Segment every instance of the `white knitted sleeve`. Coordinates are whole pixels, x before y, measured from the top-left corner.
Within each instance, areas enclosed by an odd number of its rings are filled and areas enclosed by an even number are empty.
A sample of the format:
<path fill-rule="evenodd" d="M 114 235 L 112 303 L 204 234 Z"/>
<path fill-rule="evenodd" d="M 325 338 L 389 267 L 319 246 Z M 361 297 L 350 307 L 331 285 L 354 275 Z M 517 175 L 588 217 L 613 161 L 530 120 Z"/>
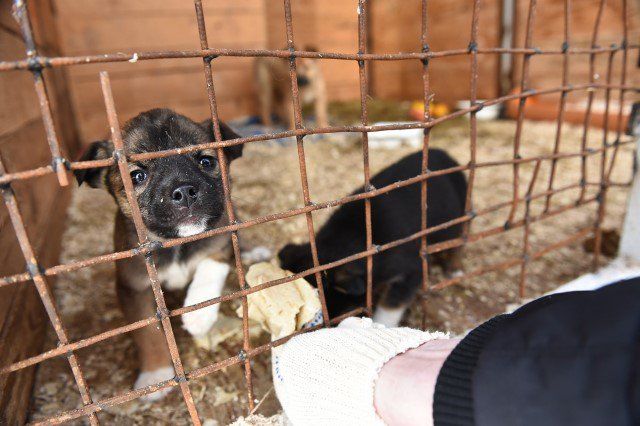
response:
<path fill-rule="evenodd" d="M 273 372 L 275 389 L 285 413 L 293 425 L 377 425 L 384 424 L 375 411 L 374 402 L 375 383 L 382 366 L 393 357 L 433 339 L 449 338 L 445 333 L 430 333 L 407 328 L 388 328 L 372 323 L 369 318 L 352 318 L 344 321 L 338 328 L 320 330 L 295 337 L 273 354 Z"/>

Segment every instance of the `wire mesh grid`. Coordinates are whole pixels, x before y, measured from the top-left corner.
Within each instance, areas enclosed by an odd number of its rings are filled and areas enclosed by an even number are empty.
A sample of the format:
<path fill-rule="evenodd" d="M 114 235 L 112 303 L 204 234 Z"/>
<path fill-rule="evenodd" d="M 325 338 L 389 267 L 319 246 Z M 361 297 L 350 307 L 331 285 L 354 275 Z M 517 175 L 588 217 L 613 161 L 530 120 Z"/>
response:
<path fill-rule="evenodd" d="M 84 64 L 130 61 L 134 56 L 121 53 L 68 57 L 44 57 L 37 53 L 26 0 L 14 0 L 14 13 L 19 23 L 26 46 L 26 59 L 0 62 L 0 71 L 24 70 L 32 73 L 52 159 L 51 165 L 8 174 L 0 159 L 0 189 L 26 263 L 26 272 L 0 278 L 0 287 L 34 282 L 59 341 L 57 348 L 0 368 L 0 374 L 8 374 L 58 356 L 67 357 L 82 400 L 82 406 L 39 421 L 44 424 L 54 424 L 85 416 L 93 424 L 98 424 L 96 412 L 165 388 L 179 387 L 193 424 L 201 423 L 189 386 L 189 381 L 233 365 L 244 367 L 249 411 L 254 408 L 251 359 L 285 342 L 297 333 L 253 348 L 250 342 L 247 295 L 309 275 L 316 281 L 322 306 L 323 323 L 304 332 L 337 323 L 348 315 L 372 314 L 373 262 L 376 254 L 419 239 L 423 274 L 421 298 L 423 313 L 428 309 L 428 293 L 473 277 L 519 266 L 519 294 L 524 298 L 529 262 L 591 235 L 595 235 L 594 268 L 599 264 L 601 254 L 602 224 L 605 215 L 607 190 L 615 184 L 610 179 L 620 147 L 633 141 L 622 139 L 622 118 L 625 93 L 640 89 L 627 84 L 627 64 L 629 52 L 640 47 L 629 43 L 629 8 L 627 0 L 623 0 L 621 43 L 605 47 L 597 44 L 605 0 L 600 0 L 589 48 L 572 48 L 570 21 L 572 0 L 564 0 L 564 41 L 559 49 L 539 49 L 533 39 L 537 0 L 529 0 L 523 47 L 502 48 L 478 46 L 478 37 L 481 0 L 474 0 L 469 41 L 467 48 L 433 52 L 428 45 L 427 0 L 421 2 L 421 52 L 388 54 L 368 54 L 367 0 L 358 0 L 358 53 L 296 51 L 290 0 L 283 1 L 287 50 L 218 49 L 209 46 L 201 0 L 194 1 L 201 50 L 142 52 L 135 53 L 136 60 L 201 57 L 215 137 L 214 141 L 183 148 L 129 155 L 125 151 L 108 74 L 102 71 L 100 78 L 114 149 L 113 157 L 103 160 L 72 162 L 63 156 L 55 129 L 42 70 L 46 68 Z M 109 166 L 116 165 L 123 180 L 139 243 L 136 248 L 44 268 L 37 262 L 11 183 L 55 173 L 61 186 L 68 185 L 67 171 Z M 185 154 L 203 149 L 215 149 L 221 166 L 225 207 L 231 224 L 193 236 L 160 241 L 151 240 L 143 222 L 127 167 L 128 162 Z M 157 315 L 77 341 L 70 341 L 47 283 L 48 278 L 62 273 L 136 256 L 143 256 L 157 307 Z M 284 58 L 289 60 L 295 126 L 294 130 L 222 141 L 213 78 L 213 62 L 218 56 Z M 421 61 L 424 105 L 428 106 L 432 96 L 429 78 L 429 61 L 451 56 L 468 56 L 470 60 L 470 106 L 436 119 L 432 118 L 427 106 L 420 122 L 379 125 L 370 125 L 368 121 L 367 98 L 369 94 L 368 66 L 373 61 Z M 235 217 L 223 147 L 295 136 L 304 206 L 243 221 Z M 176 373 L 172 379 L 94 402 L 74 351 L 152 324 L 161 324 Z M 222 234 L 230 234 L 239 284 L 238 291 L 189 306 L 169 311 L 161 290 L 153 255 L 155 251 Z M 357 61 L 359 72 L 361 116 L 359 125 L 306 128 L 303 123 L 298 89 L 296 58 Z M 305 214 L 314 267 L 300 273 L 251 287 L 245 283 L 237 234 L 240 229 Z M 201 308 L 240 298 L 242 305 L 243 347 L 236 356 L 190 371 L 183 368 L 170 319 Z M 361 133 L 365 189 L 360 193 L 322 203 L 313 203 L 307 179 L 304 140 L 306 135 L 339 132 Z M 422 169 L 420 175 L 380 188 L 371 187 L 370 179 L 368 132 L 402 129 L 424 129 Z M 517 228 L 522 228 L 522 252 L 512 258 L 467 272 L 461 276 L 430 284 L 428 255 L 484 239 Z M 312 212 L 362 200 L 365 206 L 366 250 L 327 264 L 319 263 Z M 374 245 L 371 221 L 371 198 L 415 183 L 421 186 L 421 230 L 404 238 L 381 245 Z M 518 103 L 512 159 L 503 161 L 476 162 L 477 114 L 482 108 L 511 101 Z M 366 305 L 336 318 L 329 317 L 323 289 L 321 272 L 360 259 L 366 259 Z M 526 102 L 532 95 L 560 94 L 556 136 L 552 154 L 524 157 L 520 153 Z M 466 115 L 470 116 L 469 163 L 444 170 L 430 171 L 427 167 L 430 131 L 435 125 Z M 429 228 L 427 221 L 427 195 L 429 178 L 462 171 L 468 172 L 468 188 L 464 216 Z M 478 76 L 478 55 L 524 55 L 519 90 L 515 93 L 480 102 L 477 98 Z M 596 210 L 594 224 L 537 251 L 531 251 L 530 230 L 534 222 L 594 203 Z M 512 197 L 509 201 L 474 211 L 472 202 L 476 169 L 507 165 L 512 167 Z M 581 151 L 567 153 L 560 150 L 563 121 L 567 95 L 572 92 L 587 92 Z M 563 55 L 562 86 L 539 90 L 529 87 L 530 62 L 535 55 Z M 588 148 L 587 139 L 594 97 L 597 90 L 605 91 L 605 109 L 602 142 L 600 148 Z M 559 187 L 555 181 L 558 161 L 570 158 L 581 160 L 581 180 Z M 573 86 L 568 79 L 571 55 L 589 55 L 590 82 Z M 505 208 L 510 210 L 504 225 L 471 233 L 470 225 L 473 219 Z M 428 244 L 428 234 L 459 224 L 463 225 L 462 237 L 435 244 Z M 619 91 L 616 138 L 609 142 L 609 113 L 612 106 L 612 91 Z M 552 206 L 552 195 L 576 189 L 581 192 L 575 203 Z M 550 162 L 551 172 L 544 192 L 535 192 L 542 162 Z M 599 155 L 599 182 L 587 181 L 587 159 Z M 605 84 L 595 80 L 595 63 L 597 55 L 607 55 Z M 520 192 L 521 166 L 528 163 L 534 166 L 526 191 Z M 623 56 L 619 84 L 613 84 L 613 61 L 617 54 Z M 536 199 L 544 199 L 544 211 L 533 216 L 529 205 Z M 588 196 L 588 187 L 595 187 L 598 195 Z M 518 218 L 518 208 L 523 205 L 523 216 Z"/>

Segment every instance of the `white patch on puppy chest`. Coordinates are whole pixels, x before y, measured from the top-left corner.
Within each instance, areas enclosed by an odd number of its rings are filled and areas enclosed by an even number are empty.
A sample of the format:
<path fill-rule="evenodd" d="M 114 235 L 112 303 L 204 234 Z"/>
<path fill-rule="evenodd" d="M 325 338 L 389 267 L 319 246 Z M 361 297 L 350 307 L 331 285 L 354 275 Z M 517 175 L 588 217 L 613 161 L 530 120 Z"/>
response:
<path fill-rule="evenodd" d="M 171 366 L 164 367 L 151 371 L 145 371 L 140 373 L 134 385 L 134 389 L 139 389 L 154 384 L 171 379 L 175 376 L 174 368 Z M 151 402 L 163 399 L 173 388 L 169 387 L 143 396 L 140 399 L 144 402 Z"/>
<path fill-rule="evenodd" d="M 382 306 L 378 306 L 375 311 L 373 318 L 373 322 L 385 325 L 387 327 L 397 327 L 407 307 L 393 308 L 395 309 L 386 308 Z"/>
<path fill-rule="evenodd" d="M 187 291 L 184 306 L 192 305 L 212 299 L 221 295 L 229 270 L 229 264 L 218 262 L 211 259 L 204 259 L 198 265 L 194 274 L 194 277 Z M 205 335 L 217 320 L 220 303 L 182 315 L 183 326 L 192 336 L 201 336 Z"/>
<path fill-rule="evenodd" d="M 178 225 L 177 228 L 177 232 L 179 237 L 187 237 L 195 235 L 205 231 L 206 227 L 204 221 L 198 224 Z"/>

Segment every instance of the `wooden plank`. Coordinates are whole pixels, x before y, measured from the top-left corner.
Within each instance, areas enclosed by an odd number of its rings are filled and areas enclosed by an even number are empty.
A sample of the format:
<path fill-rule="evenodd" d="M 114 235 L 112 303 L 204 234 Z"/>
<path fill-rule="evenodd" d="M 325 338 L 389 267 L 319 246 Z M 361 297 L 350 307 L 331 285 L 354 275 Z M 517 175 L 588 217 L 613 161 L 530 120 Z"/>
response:
<path fill-rule="evenodd" d="M 555 2 L 551 0 L 539 0 L 536 15 L 536 22 L 534 28 L 534 44 L 541 48 L 560 49 L 563 41 L 564 23 L 564 11 L 562 2 Z M 571 23 L 571 46 L 575 48 L 590 48 L 592 34 L 599 3 L 599 0 L 586 0 L 572 8 Z M 562 55 L 541 55 L 533 57 L 530 63 L 530 87 L 545 88 L 561 85 L 561 71 L 549 73 L 549 69 L 562 70 Z M 606 1 L 600 26 L 598 44 L 607 47 L 613 43 L 619 44 L 622 38 L 622 0 L 617 0 Z M 572 84 L 589 83 L 589 55 L 573 55 L 570 59 L 570 80 Z M 629 20 L 629 40 L 638 40 L 640 36 L 640 16 L 638 2 L 629 2 L 630 15 Z M 525 3 L 518 3 L 518 20 L 515 33 L 517 46 L 523 45 L 527 11 Z M 627 84 L 640 84 L 640 76 L 636 69 L 635 55 L 630 53 L 627 71 Z M 606 72 L 607 55 L 597 55 L 596 72 L 602 79 Z M 518 86 L 522 65 L 522 55 L 517 55 L 514 59 L 514 81 Z M 613 70 L 614 81 L 619 80 L 622 54 L 617 53 Z"/>
<path fill-rule="evenodd" d="M 0 365 L 7 365 L 42 352 L 44 332 L 49 328 L 43 306 L 32 282 L 26 282 L 7 287 L 0 288 L 0 299 L 6 306 L 0 305 L 2 321 L 0 328 Z M 24 424 L 26 420 L 36 367 L 34 366 L 6 375 L 0 376 L 0 424 L 19 425 Z M 64 229 L 61 223 L 64 219 L 66 208 L 68 204 L 70 191 L 58 191 L 58 195 L 46 211 L 48 219 L 44 229 L 48 230 L 45 239 L 43 231 L 34 241 L 35 248 L 40 254 L 39 260 L 44 264 L 56 263 L 60 249 L 61 235 Z M 13 264 L 25 264 L 16 243 L 15 247 L 10 247 L 12 255 L 9 261 Z M 58 183 L 52 175 L 46 188 L 51 192 Z M 49 278 L 49 285 L 56 281 Z"/>
<path fill-rule="evenodd" d="M 0 136 L 14 131 L 29 122 L 39 117 L 39 111 L 37 99 L 33 86 L 33 78 L 25 72 L 0 73 L 0 92 L 3 100 L 0 104 L 0 122 L 2 125 L 0 128 Z M 21 58 L 25 56 L 24 47 L 16 37 L 5 32 L 0 32 L 0 38 L 1 54 L 2 59 L 12 59 Z"/>
<path fill-rule="evenodd" d="M 40 116 L 31 76 L 26 71 L 0 74 L 0 89 L 4 96 L 0 108 L 0 152 L 8 172 L 27 169 L 50 163 L 51 158 Z M 70 189 L 60 189 L 54 174 L 33 180 L 13 183 L 12 187 L 15 191 L 28 233 L 39 260 L 44 266 L 56 263 L 60 250 L 60 241 Z M 39 353 L 42 347 L 47 321 L 42 304 L 33 285 L 29 282 L 0 288 L 0 365 L 6 365 Z M 7 375 L 0 376 L 0 424 L 14 425 L 25 423 L 32 389 L 35 366 Z M 59 139 L 68 152 L 74 156 L 77 142 L 62 70 L 50 70 L 44 73 Z M 25 263 L 8 219 L 6 210 L 3 205 L 0 209 L 0 272 L 2 276 L 24 271 Z M 57 42 L 49 0 L 32 0 L 29 4 L 32 15 L 36 41 L 42 53 L 48 54 L 57 52 Z M 13 33 L 1 32 L 0 39 L 3 55 L 10 55 L 12 59 L 24 57 L 24 44 Z M 8 2 L 2 2 L 2 23 L 10 22 Z"/>
<path fill-rule="evenodd" d="M 132 74 L 126 78 L 113 79 L 113 88 L 117 110 L 123 123 L 138 113 L 152 108 L 165 107 L 173 108 L 175 105 L 199 103 L 206 109 L 208 104 L 203 74 L 201 66 L 187 72 L 182 72 L 153 75 L 146 74 L 142 75 Z M 73 103 L 80 130 L 81 138 L 85 143 L 105 136 L 107 124 L 97 75 L 93 80 L 71 81 Z M 214 70 L 214 82 L 221 114 L 226 110 L 228 105 L 243 100 L 255 102 L 254 91 L 253 70 L 250 60 L 243 60 L 247 64 L 241 68 L 234 68 L 220 71 Z M 223 115 L 226 120 L 230 117 Z"/>
<path fill-rule="evenodd" d="M 126 62 L 89 64 L 71 67 L 67 69 L 70 81 L 75 82 L 80 81 L 95 80 L 101 71 L 106 69 L 109 72 L 111 80 L 125 78 L 128 76 L 133 76 L 155 74 L 177 74 L 181 72 L 191 73 L 198 71 L 202 74 L 203 71 L 202 58 L 178 58 L 176 59 L 167 59 L 143 61 L 139 61 L 135 63 Z M 219 72 L 225 70 L 241 70 L 248 67 L 252 67 L 253 58 L 225 57 L 218 57 L 214 63 L 214 72 Z M 256 40 L 252 45 L 259 45 L 262 41 Z"/>
<path fill-rule="evenodd" d="M 121 15 L 106 17 L 68 19 L 64 20 L 64 29 L 61 33 L 61 44 L 66 55 L 97 54 L 111 52 L 133 52 L 141 50 L 168 50 L 199 49 L 199 42 L 195 14 L 185 15 L 169 16 L 143 15 L 139 16 Z M 245 47 L 259 47 L 249 44 L 256 42 L 256 34 L 262 34 L 263 20 L 254 13 L 235 14 L 233 20 L 224 15 L 213 14 L 207 17 L 207 30 L 211 46 L 234 48 Z M 238 31 L 242 28 L 252 28 L 252 31 Z M 163 27 L 163 31 L 156 30 Z"/>
<path fill-rule="evenodd" d="M 71 17 L 102 16 L 107 16 L 125 14 L 161 13 L 166 14 L 185 13 L 194 14 L 194 7 L 192 2 L 183 0 L 164 0 L 160 3 L 156 0 L 112 0 L 108 1 L 100 0 L 55 0 L 54 3 L 60 17 L 65 18 Z M 203 6 L 205 13 L 217 13 L 224 12 L 228 14 L 238 11 L 254 10 L 252 11 L 262 10 L 264 1 L 260 0 L 235 0 L 233 1 L 204 1 Z"/>
<path fill-rule="evenodd" d="M 392 0 L 384 2 L 375 2 L 371 4 L 370 29 L 372 50 L 377 53 L 420 51 L 421 5 L 420 0 Z M 431 49 L 435 51 L 466 48 L 469 42 L 472 10 L 470 3 L 465 1 L 429 3 L 429 27 L 428 42 Z M 413 61 L 404 61 L 393 64 L 377 62 L 372 65 L 373 94 L 379 97 L 389 99 L 422 99 L 423 93 L 421 67 Z M 439 100 L 451 103 L 459 99 L 469 99 L 469 86 L 470 58 L 465 56 L 453 58 L 435 58 L 430 63 L 430 76 L 431 90 Z M 499 4 L 497 0 L 483 2 L 480 23 L 479 46 L 499 46 L 498 34 Z M 496 96 L 498 91 L 497 84 L 498 60 L 497 55 L 479 55 L 480 78 L 484 80 L 478 87 L 478 97 L 483 98 Z"/>

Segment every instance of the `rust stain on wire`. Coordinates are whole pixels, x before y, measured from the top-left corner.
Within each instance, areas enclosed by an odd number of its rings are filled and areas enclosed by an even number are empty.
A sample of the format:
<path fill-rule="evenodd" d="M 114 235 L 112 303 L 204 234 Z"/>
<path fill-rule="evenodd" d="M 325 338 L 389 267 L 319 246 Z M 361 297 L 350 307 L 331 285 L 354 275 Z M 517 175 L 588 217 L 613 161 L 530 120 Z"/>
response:
<path fill-rule="evenodd" d="M 571 42 L 570 37 L 570 25 L 572 10 L 571 0 L 564 0 L 564 34 L 563 49 L 566 53 L 563 55 L 562 78 L 562 85 L 566 87 L 569 83 L 569 47 Z M 567 95 L 568 91 L 562 91 L 560 95 L 559 108 L 553 153 L 556 154 L 560 151 L 560 147 L 562 134 L 562 126 L 564 122 L 564 115 Z M 549 178 L 548 189 L 551 190 L 553 189 L 558 159 L 553 159 L 551 165 L 551 170 Z M 545 210 L 549 209 L 553 193 L 550 193 L 545 200 Z"/>
<path fill-rule="evenodd" d="M 291 55 L 289 59 L 289 67 L 295 127 L 296 130 L 303 129 L 301 109 L 297 79 L 296 57 Z M 296 142 L 302 188 L 303 199 L 305 206 L 312 206 L 309 192 L 304 147 L 303 135 L 296 135 Z M 291 4 L 290 0 L 284 0 L 284 9 L 287 45 L 290 52 L 294 52 L 294 39 L 291 8 Z M 320 265 L 318 257 L 312 213 L 308 212 L 305 213 L 313 264 L 316 268 Z M 330 319 L 327 308 L 321 274 L 316 271 L 315 278 L 322 307 L 323 324 L 328 325 Z"/>
<path fill-rule="evenodd" d="M 49 57 L 39 56 L 31 60 L 0 61 L 0 72 L 5 71 L 26 70 L 33 66 L 44 68 L 106 63 L 128 62 L 135 58 L 137 61 L 167 59 L 202 58 L 210 56 L 243 57 L 270 57 L 287 59 L 292 56 L 301 58 L 354 61 L 384 61 L 417 60 L 467 55 L 469 51 L 465 48 L 440 51 L 434 51 L 427 53 L 418 52 L 375 54 L 354 54 L 330 52 L 322 52 L 257 49 L 237 49 L 211 48 L 203 50 L 146 51 L 131 53 L 114 53 L 78 56 L 56 57 Z M 501 54 L 524 55 L 532 54 L 549 55 L 559 55 L 564 53 L 562 49 L 516 48 L 508 48 L 494 47 L 478 49 L 478 54 Z M 571 48 L 568 53 L 575 55 L 596 54 L 623 49 L 619 47 Z M 640 49 L 640 44 L 628 44 L 629 49 Z"/>
<path fill-rule="evenodd" d="M 218 143 L 222 141 L 213 78 L 212 59 L 204 57 L 203 62 L 205 79 L 215 140 Z M 216 152 L 220 166 L 226 212 L 230 223 L 234 224 L 236 220 L 235 211 L 232 203 L 226 158 L 222 147 L 217 147 Z M 231 231 L 231 236 L 239 287 L 246 290 L 246 286 L 237 231 Z M 201 49 L 208 49 L 208 41 L 204 15 L 201 0 L 194 0 Z M 247 296 L 241 298 L 242 309 L 243 351 L 247 354 L 251 349 L 249 329 L 249 317 Z M 247 389 L 249 412 L 254 409 L 254 398 L 252 374 L 250 361 L 247 357 L 244 362 L 245 378 Z"/>
<path fill-rule="evenodd" d="M 428 229 L 427 212 L 427 199 L 428 189 L 427 180 L 421 181 L 421 231 L 426 232 L 420 239 L 420 247 L 418 255 L 420 256 L 422 275 L 421 290 L 425 295 L 429 287 L 429 278 L 428 245 L 426 231 Z M 430 90 L 429 69 L 429 59 L 422 59 L 422 66 L 423 94 L 423 103 L 424 107 L 423 120 L 424 123 L 429 123 L 431 119 L 429 106 L 431 98 Z M 422 0 L 421 7 L 421 46 L 423 54 L 429 52 L 429 46 L 427 41 L 428 35 L 428 4 L 427 0 Z M 421 173 L 425 175 L 428 171 L 428 165 L 430 128 L 425 128 L 423 136 L 422 153 Z M 421 324 L 423 330 L 427 329 L 427 322 L 428 302 L 427 298 L 421 298 L 422 319 Z"/>
<path fill-rule="evenodd" d="M 13 5 L 14 16 L 18 22 L 26 48 L 27 60 L 27 69 L 33 73 L 35 89 L 37 95 L 41 114 L 52 158 L 52 168 L 56 173 L 60 186 L 67 186 L 69 182 L 66 168 L 67 160 L 62 157 L 59 142 L 57 137 L 51 109 L 48 96 L 42 72 L 42 66 L 38 60 L 38 54 L 31 26 L 30 18 L 26 3 L 26 0 L 14 0 Z"/>
<path fill-rule="evenodd" d="M 520 98 L 518 106 L 516 130 L 514 140 L 514 145 L 513 158 L 516 159 L 520 158 L 520 153 L 521 139 L 524 122 L 524 118 L 526 98 Z M 531 48 L 533 40 L 533 29 L 535 21 L 535 16 L 537 0 L 530 0 L 528 10 L 525 33 L 525 48 Z M 514 201 L 505 226 L 509 226 L 514 219 L 518 207 L 515 201 L 519 195 L 519 180 L 520 163 L 513 163 L 513 187 L 512 192 Z M 533 54 L 524 54 L 520 80 L 520 94 L 529 91 L 529 70 L 531 58 Z"/>
<path fill-rule="evenodd" d="M 581 145 L 581 151 L 586 151 L 587 147 L 587 139 L 591 117 L 592 106 L 595 95 L 595 91 L 592 90 L 588 92 L 586 112 L 584 117 L 582 138 Z M 599 30 L 605 4 L 605 0 L 600 0 L 592 34 L 591 43 L 591 48 L 593 49 L 597 47 Z M 589 81 L 590 85 L 594 85 L 597 77 L 596 74 L 596 54 L 592 52 L 589 56 Z M 584 155 L 581 160 L 581 181 L 582 183 L 586 182 L 587 176 L 587 159 Z M 583 200 L 586 194 L 586 186 L 583 186 L 579 200 Z"/>
<path fill-rule="evenodd" d="M 138 239 L 141 245 L 149 242 L 148 235 L 137 200 L 134 194 L 133 184 L 129 172 L 128 163 L 112 92 L 109 78 L 107 72 L 103 71 L 99 75 L 114 148 L 113 156 L 117 164 L 121 179 L 122 179 Z M 165 301 L 158 277 L 153 256 L 144 256 L 145 264 L 163 329 L 176 375 L 176 379 L 179 383 L 182 394 L 192 420 L 195 425 L 201 425 L 190 389 L 185 377 L 184 370 L 168 313 Z"/>
<path fill-rule="evenodd" d="M 0 188 L 12 225 L 27 266 L 28 273 L 35 285 L 60 344 L 65 346 L 69 342 L 66 330 L 61 320 L 53 297 L 43 274 L 28 236 L 22 216 L 13 189 L 9 184 Z M 67 357 L 83 403 L 85 406 L 92 403 L 90 392 L 77 358 L 73 352 L 69 351 Z M 98 421 L 96 416 L 92 414 L 89 418 L 91 425 L 97 425 Z M 0 157 L 0 175 L 4 174 L 5 167 Z"/>
<path fill-rule="evenodd" d="M 364 128 L 368 125 L 368 117 L 367 100 L 369 88 L 367 62 L 363 61 L 358 61 L 360 89 L 361 123 Z M 359 0 L 358 5 L 358 54 L 365 54 L 367 50 L 367 39 L 368 35 L 367 26 L 367 19 L 368 3 L 364 0 Z M 370 255 L 366 257 L 366 307 L 368 315 L 373 315 L 373 257 Z M 362 135 L 363 168 L 364 174 L 364 184 L 365 192 L 372 189 L 370 182 L 371 177 L 369 159 L 369 154 L 368 133 L 363 130 Z M 366 246 L 367 250 L 372 250 L 373 244 L 371 202 L 370 197 L 364 200 L 365 206 L 365 214 Z"/>

